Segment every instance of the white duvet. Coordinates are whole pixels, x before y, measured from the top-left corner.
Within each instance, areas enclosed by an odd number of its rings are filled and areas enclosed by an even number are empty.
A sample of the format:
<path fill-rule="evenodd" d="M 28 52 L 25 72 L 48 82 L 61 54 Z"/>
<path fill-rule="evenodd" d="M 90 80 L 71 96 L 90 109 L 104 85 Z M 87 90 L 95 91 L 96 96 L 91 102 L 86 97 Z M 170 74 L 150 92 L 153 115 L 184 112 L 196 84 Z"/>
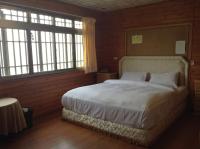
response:
<path fill-rule="evenodd" d="M 87 86 L 77 88 L 69 91 L 63 95 L 62 100 L 62 104 L 65 108 L 73 111 L 77 113 L 88 115 L 92 117 L 124 125 L 135 128 L 149 129 L 155 126 L 170 112 L 173 112 L 173 109 L 183 103 L 186 97 L 187 93 L 186 88 L 182 87 L 176 89 L 160 85 L 153 84 L 145 82 L 140 82 L 120 80 L 108 80 L 103 83 Z"/>

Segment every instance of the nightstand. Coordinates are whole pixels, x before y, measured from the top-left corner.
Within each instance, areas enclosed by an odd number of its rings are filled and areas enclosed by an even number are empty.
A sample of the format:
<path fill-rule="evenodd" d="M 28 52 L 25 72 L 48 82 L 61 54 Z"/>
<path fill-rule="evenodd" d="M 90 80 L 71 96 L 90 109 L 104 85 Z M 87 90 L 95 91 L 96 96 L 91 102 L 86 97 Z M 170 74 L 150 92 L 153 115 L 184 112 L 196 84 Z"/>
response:
<path fill-rule="evenodd" d="M 106 81 L 104 80 L 113 79 L 117 79 L 118 78 L 118 74 L 116 73 L 97 73 L 97 83 L 100 83 Z"/>
<path fill-rule="evenodd" d="M 195 80 L 194 83 L 194 87 L 195 95 L 193 99 L 193 106 L 194 114 L 196 115 L 200 115 L 200 80 Z"/>

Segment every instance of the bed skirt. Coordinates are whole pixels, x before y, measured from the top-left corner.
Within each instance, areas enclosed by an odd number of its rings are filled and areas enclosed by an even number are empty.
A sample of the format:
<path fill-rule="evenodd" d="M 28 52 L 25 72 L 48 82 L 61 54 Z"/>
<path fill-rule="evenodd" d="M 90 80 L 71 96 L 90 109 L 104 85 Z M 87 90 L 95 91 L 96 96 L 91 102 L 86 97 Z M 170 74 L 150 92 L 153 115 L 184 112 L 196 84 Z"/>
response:
<path fill-rule="evenodd" d="M 174 111 L 169 114 L 153 128 L 148 130 L 143 129 L 133 128 L 126 126 L 110 122 L 111 121 L 106 121 L 99 119 L 94 118 L 87 115 L 85 115 L 79 114 L 65 108 L 63 108 L 62 113 L 62 118 L 69 121 L 78 123 L 82 125 L 88 126 L 97 130 L 98 130 L 121 137 L 126 138 L 136 145 L 141 145 L 147 147 L 154 143 L 161 133 L 165 131 L 175 120 L 175 119 L 179 117 L 184 110 L 186 105 L 187 104 L 183 103 L 182 104 L 175 108 Z"/>

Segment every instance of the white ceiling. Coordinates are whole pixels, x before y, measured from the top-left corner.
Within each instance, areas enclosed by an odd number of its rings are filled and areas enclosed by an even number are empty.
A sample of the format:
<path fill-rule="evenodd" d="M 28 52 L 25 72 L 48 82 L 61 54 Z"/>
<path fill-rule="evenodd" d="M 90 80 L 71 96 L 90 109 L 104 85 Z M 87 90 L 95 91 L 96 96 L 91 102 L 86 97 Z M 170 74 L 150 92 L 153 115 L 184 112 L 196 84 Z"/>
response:
<path fill-rule="evenodd" d="M 138 6 L 149 4 L 155 3 L 158 2 L 165 1 L 163 0 L 59 0 L 59 1 L 80 6 L 92 9 L 94 9 L 102 11 L 111 11 L 126 8 Z"/>

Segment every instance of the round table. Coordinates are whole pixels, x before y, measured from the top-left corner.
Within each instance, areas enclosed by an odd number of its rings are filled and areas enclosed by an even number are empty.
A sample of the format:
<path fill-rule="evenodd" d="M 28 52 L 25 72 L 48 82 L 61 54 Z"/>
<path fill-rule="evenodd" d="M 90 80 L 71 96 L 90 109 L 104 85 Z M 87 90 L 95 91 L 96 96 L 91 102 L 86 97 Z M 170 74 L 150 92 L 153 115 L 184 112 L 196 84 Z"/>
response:
<path fill-rule="evenodd" d="M 0 101 L 0 135 L 7 135 L 11 133 L 16 133 L 26 128 L 26 123 L 22 109 L 20 104 L 17 99 L 13 98 L 1 98 Z"/>

